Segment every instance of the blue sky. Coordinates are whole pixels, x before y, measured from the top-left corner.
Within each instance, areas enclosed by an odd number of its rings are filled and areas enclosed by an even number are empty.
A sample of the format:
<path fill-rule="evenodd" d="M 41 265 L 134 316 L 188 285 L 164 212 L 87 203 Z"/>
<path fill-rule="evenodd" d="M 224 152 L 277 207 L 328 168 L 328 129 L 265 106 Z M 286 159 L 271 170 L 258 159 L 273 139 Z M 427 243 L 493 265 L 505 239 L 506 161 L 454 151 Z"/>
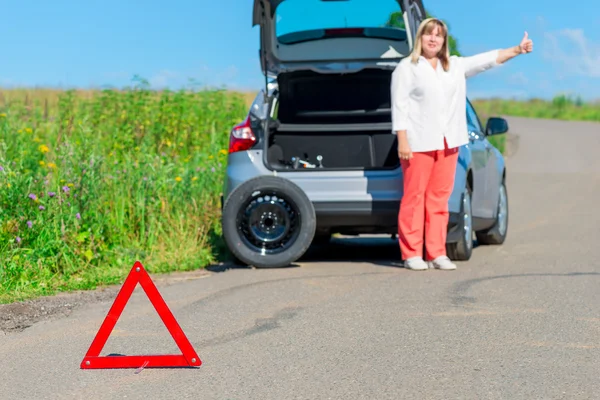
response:
<path fill-rule="evenodd" d="M 234 89 L 258 90 L 264 83 L 258 60 L 258 27 L 251 27 L 252 0 L 172 0 L 168 1 L 148 0 L 119 1 L 115 0 L 0 0 L 0 36 L 3 40 L 0 56 L 0 86 L 100 87 L 104 85 L 117 86 L 129 85 L 136 74 L 148 79 L 153 86 L 178 88 L 191 79 L 201 85 L 224 86 Z M 534 53 L 517 58 L 504 66 L 471 79 L 468 88 L 470 97 L 539 97 L 548 98 L 561 93 L 579 95 L 586 99 L 600 99 L 600 3 L 596 0 L 584 0 L 568 3 L 572 8 L 565 8 L 564 3 L 556 0 L 449 1 L 445 0 L 425 0 L 425 6 L 430 12 L 450 23 L 452 33 L 458 38 L 460 50 L 466 55 L 501 47 L 509 47 L 519 43 L 526 29 L 534 42 Z"/>

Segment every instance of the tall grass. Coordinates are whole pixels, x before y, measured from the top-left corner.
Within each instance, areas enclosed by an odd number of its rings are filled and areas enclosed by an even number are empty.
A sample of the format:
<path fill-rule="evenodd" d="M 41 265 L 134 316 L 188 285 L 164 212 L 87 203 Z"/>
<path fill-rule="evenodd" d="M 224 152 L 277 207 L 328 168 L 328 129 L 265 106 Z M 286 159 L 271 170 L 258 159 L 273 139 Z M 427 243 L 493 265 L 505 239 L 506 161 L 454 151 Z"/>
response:
<path fill-rule="evenodd" d="M 153 272 L 195 269 L 215 261 L 220 251 L 219 202 L 229 129 L 245 115 L 247 108 L 243 96 L 220 91 L 151 92 L 142 83 L 131 90 L 86 92 L 36 92 L 34 97 L 26 92 L 5 91 L 0 93 L 0 302 L 53 293 L 61 290 L 86 289 L 119 281 L 138 258 Z"/>

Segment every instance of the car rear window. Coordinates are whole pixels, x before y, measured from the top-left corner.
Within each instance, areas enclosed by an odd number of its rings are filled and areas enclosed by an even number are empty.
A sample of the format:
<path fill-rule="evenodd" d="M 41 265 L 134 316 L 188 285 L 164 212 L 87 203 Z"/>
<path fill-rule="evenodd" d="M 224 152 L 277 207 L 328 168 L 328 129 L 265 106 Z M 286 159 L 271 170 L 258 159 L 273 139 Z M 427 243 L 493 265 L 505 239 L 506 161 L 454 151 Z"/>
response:
<path fill-rule="evenodd" d="M 275 32 L 280 43 L 288 44 L 334 36 L 365 36 L 382 37 L 397 40 L 404 40 L 406 36 L 405 27 L 399 3 L 395 0 L 285 0 L 278 7 L 274 16 L 275 24 Z"/>

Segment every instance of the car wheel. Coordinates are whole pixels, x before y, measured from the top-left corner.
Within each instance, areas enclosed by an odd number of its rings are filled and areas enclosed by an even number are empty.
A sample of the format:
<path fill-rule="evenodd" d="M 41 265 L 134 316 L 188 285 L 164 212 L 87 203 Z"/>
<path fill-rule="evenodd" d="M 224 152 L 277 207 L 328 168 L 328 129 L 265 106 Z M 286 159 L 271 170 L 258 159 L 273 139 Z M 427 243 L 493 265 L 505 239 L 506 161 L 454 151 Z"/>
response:
<path fill-rule="evenodd" d="M 461 231 L 460 239 L 454 243 L 449 243 L 446 245 L 446 249 L 448 257 L 453 260 L 464 261 L 468 260 L 471 258 L 473 247 L 473 234 L 472 219 L 471 196 L 471 190 L 467 184 L 464 192 L 461 207 L 461 213 L 462 217 L 459 224 L 459 228 Z"/>
<path fill-rule="evenodd" d="M 509 214 L 507 190 L 506 189 L 505 182 L 503 181 L 499 189 L 499 196 L 496 220 L 494 226 L 484 231 L 476 232 L 478 242 L 482 244 L 497 245 L 504 243 L 507 235 L 508 225 L 508 218 Z"/>
<path fill-rule="evenodd" d="M 226 245 L 235 258 L 246 264 L 261 268 L 275 268 L 287 266 L 297 260 L 307 251 L 315 235 L 316 220 L 314 207 L 304 192 L 295 184 L 288 180 L 272 176 L 254 178 L 245 182 L 232 191 L 224 203 L 222 218 L 223 235 Z"/>

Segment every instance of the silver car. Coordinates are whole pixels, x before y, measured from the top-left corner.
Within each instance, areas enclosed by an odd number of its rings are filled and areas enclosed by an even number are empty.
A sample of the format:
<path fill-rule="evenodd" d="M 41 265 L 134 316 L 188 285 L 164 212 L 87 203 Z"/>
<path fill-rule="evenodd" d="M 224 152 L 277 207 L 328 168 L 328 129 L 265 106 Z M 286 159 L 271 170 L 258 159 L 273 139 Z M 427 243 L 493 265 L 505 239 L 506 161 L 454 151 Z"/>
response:
<path fill-rule="evenodd" d="M 416 29 L 425 15 L 422 0 L 254 0 L 253 25 L 260 25 L 260 59 L 265 79 L 265 88 L 257 94 L 245 121 L 232 128 L 222 202 L 222 227 L 224 240 L 232 255 L 240 262 L 258 267 L 284 267 L 300 258 L 314 242 L 328 242 L 332 234 L 396 234 L 399 208 L 403 193 L 403 176 L 397 153 L 397 137 L 391 130 L 390 87 L 391 74 L 399 61 L 410 53 Z M 467 101 L 467 115 L 470 143 L 460 148 L 453 192 L 449 201 L 449 218 L 447 242 L 448 256 L 454 260 L 468 260 L 472 255 L 474 237 L 482 244 L 502 244 L 506 238 L 508 222 L 508 202 L 505 184 L 506 170 L 503 154 L 488 142 L 488 136 L 508 132 L 507 122 L 500 118 L 490 118 L 484 129 L 471 103 Z"/>

